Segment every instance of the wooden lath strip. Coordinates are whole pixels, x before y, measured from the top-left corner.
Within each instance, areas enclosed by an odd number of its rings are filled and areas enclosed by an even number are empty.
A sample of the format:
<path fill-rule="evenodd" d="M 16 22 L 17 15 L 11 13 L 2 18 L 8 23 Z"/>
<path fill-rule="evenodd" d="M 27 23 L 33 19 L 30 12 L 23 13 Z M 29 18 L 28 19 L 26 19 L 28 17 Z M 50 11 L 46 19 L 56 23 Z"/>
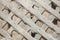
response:
<path fill-rule="evenodd" d="M 38 17 L 40 20 L 43 21 L 44 23 L 47 24 L 49 27 L 53 28 L 57 33 L 60 33 L 60 28 L 57 27 L 57 26 L 50 22 L 49 20 L 41 15 L 40 15 L 41 13 L 38 10 L 34 10 L 31 5 L 33 5 L 33 4 L 29 4 L 30 6 L 27 5 L 24 1 L 21 1 L 21 0 L 16 0 L 18 2 L 21 3 L 27 10 L 29 10 L 31 13 Z M 27 0 L 28 1 L 28 0 Z M 28 3 L 28 2 L 27 2 Z M 30 6 L 31 6 L 31 7 Z M 37 12 L 36 12 L 37 11 Z"/>
<path fill-rule="evenodd" d="M 18 9 L 15 8 L 15 10 L 13 10 L 13 8 L 12 8 L 13 6 L 12 7 L 11 6 L 9 7 L 9 5 L 6 6 L 11 9 L 11 10 L 14 11 L 16 15 L 17 15 L 22 18 L 24 21 L 27 22 L 30 26 L 37 30 L 40 34 L 43 35 L 44 37 L 47 38 L 48 40 L 53 39 L 53 40 L 57 40 L 50 35 L 44 32 L 44 31 L 34 24 L 33 22 L 34 22 L 26 17 L 23 13 L 22 14 L 20 14 L 20 12 L 18 11 Z M 28 23 L 27 21 L 29 21 Z M 4 3 L 3 3 L 4 4 Z M 17 11 L 16 11 L 17 10 Z M 17 13 L 17 14 L 16 14 Z M 23 14 L 23 15 L 22 14 Z M 40 30 L 39 30 L 40 29 Z"/>
<path fill-rule="evenodd" d="M 6 38 L 12 40 L 16 40 L 12 38 L 7 32 L 0 28 L 0 34 L 1 34 Z"/>
<path fill-rule="evenodd" d="M 45 24 L 43 24 L 42 27 L 43 30 L 45 30 L 49 27 Z M 50 22 L 51 21 L 52 22 L 53 21 L 55 17 L 52 15 L 49 17 Z"/>
<path fill-rule="evenodd" d="M 48 5 L 46 5 L 48 4 L 40 0 L 34 0 L 37 2 L 48 11 L 53 15 L 57 17 L 59 19 L 60 19 L 60 15 L 59 12 L 53 9 Z"/>
<path fill-rule="evenodd" d="M 27 32 L 18 25 L 13 22 L 10 18 L 9 16 L 8 18 L 8 15 L 1 14 L 3 13 L 0 9 L 0 17 L 4 19 L 6 21 L 12 25 L 12 27 L 13 27 L 20 33 L 24 36 L 29 40 L 37 40 L 33 38 L 27 33 Z"/>

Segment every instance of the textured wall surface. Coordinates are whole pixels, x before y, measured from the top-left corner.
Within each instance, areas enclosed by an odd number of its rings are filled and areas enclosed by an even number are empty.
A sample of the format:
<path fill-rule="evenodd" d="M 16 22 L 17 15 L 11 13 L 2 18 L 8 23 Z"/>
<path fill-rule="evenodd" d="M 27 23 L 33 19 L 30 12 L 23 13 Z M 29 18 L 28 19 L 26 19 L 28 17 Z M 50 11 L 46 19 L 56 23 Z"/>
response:
<path fill-rule="evenodd" d="M 0 0 L 0 40 L 60 40 L 60 0 Z"/>

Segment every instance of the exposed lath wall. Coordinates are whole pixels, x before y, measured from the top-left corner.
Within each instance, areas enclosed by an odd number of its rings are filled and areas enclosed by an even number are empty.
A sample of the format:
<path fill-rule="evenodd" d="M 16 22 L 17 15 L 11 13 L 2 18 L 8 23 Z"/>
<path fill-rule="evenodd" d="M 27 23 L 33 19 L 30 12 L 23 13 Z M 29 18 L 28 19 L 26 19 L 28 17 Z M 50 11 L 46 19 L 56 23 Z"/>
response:
<path fill-rule="evenodd" d="M 60 0 L 0 0 L 0 40 L 60 40 Z"/>

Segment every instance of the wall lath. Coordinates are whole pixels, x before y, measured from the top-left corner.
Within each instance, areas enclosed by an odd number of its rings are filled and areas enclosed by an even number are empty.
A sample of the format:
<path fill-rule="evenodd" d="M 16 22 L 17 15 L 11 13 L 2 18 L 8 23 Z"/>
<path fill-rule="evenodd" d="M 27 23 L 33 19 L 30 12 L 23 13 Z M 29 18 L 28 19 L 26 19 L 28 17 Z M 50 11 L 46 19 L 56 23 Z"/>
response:
<path fill-rule="evenodd" d="M 0 40 L 60 40 L 60 0 L 0 0 Z"/>

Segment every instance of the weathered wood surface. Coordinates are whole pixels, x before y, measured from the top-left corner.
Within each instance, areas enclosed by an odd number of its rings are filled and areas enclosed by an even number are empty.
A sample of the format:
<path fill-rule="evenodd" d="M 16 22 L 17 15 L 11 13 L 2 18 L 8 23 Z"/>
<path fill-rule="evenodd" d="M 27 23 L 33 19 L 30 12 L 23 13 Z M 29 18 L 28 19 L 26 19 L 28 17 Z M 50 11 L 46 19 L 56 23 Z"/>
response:
<path fill-rule="evenodd" d="M 3 40 L 60 40 L 60 1 L 58 0 L 0 0 L 0 39 Z"/>

